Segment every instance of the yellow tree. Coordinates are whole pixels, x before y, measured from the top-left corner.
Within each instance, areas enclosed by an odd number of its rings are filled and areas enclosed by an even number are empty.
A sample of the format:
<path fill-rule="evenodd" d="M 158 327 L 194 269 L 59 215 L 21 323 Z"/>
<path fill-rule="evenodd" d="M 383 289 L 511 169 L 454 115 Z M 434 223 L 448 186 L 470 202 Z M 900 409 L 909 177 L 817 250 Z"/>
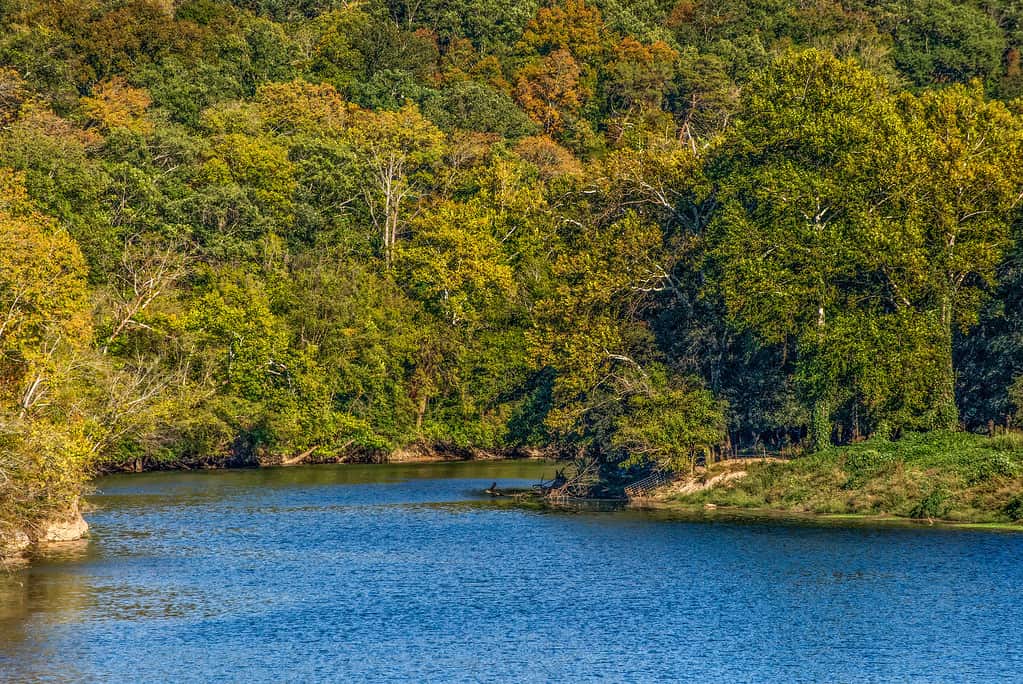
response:
<path fill-rule="evenodd" d="M 432 185 L 445 148 L 444 134 L 418 111 L 414 104 L 397 111 L 376 111 L 360 110 L 354 113 L 344 135 L 356 155 L 359 188 L 371 220 L 381 238 L 382 252 L 389 267 L 392 261 L 394 246 L 405 230 L 408 221 L 418 213 L 419 203 L 427 189 Z"/>
<path fill-rule="evenodd" d="M 121 128 L 140 134 L 149 133 L 152 129 L 152 123 L 146 116 L 146 112 L 152 101 L 147 90 L 133 87 L 122 77 L 116 76 L 103 81 L 94 87 L 91 96 L 81 98 L 81 103 L 85 112 L 89 118 L 105 130 Z"/>
<path fill-rule="evenodd" d="M 313 84 L 300 80 L 288 83 L 267 83 L 257 89 L 256 97 L 264 127 L 280 133 L 291 134 L 300 132 L 328 135 L 340 135 L 349 119 L 354 106 L 346 102 L 331 84 Z"/>
<path fill-rule="evenodd" d="M 400 253 L 400 263 L 418 299 L 425 302 L 453 326 L 473 325 L 485 317 L 487 310 L 513 295 L 515 288 L 512 268 L 507 264 L 499 237 L 494 235 L 493 228 L 500 223 L 495 209 L 475 203 L 463 204 L 448 201 L 423 213 L 415 222 L 415 236 Z"/>
<path fill-rule="evenodd" d="M 89 450 L 83 422 L 67 394 L 74 352 L 81 350 L 91 339 L 85 262 L 74 240 L 52 220 L 39 213 L 29 201 L 21 175 L 0 168 L 0 456 L 0 548 L 27 522 L 74 505 L 84 478 Z"/>
<path fill-rule="evenodd" d="M 15 393 L 22 412 L 30 410 L 46 393 L 47 363 L 61 344 L 79 344 L 89 339 L 91 331 L 87 297 L 85 262 L 74 240 L 52 220 L 37 212 L 29 201 L 21 175 L 6 169 L 0 169 L 0 306 L 0 355 L 4 364 L 5 394 Z"/>

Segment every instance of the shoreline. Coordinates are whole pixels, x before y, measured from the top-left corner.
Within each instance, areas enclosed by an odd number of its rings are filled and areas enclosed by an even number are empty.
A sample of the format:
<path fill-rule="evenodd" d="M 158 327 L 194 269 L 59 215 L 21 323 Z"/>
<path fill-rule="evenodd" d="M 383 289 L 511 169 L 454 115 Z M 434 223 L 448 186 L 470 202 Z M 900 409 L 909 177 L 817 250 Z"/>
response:
<path fill-rule="evenodd" d="M 138 470 L 127 468 L 100 472 L 90 479 L 89 483 L 101 477 L 116 475 L 128 476 L 162 472 L 194 472 L 238 470 L 254 470 L 308 466 L 405 465 L 425 465 L 455 463 L 552 460 L 540 450 L 525 450 L 509 453 L 499 453 L 476 449 L 467 450 L 417 449 L 406 448 L 388 454 L 384 460 L 373 461 L 353 460 L 309 460 L 285 462 L 264 461 L 243 464 L 227 461 L 221 464 L 190 467 L 186 465 Z M 89 524 L 81 512 L 79 502 L 75 503 L 69 510 L 54 515 L 40 523 L 15 530 L 8 545 L 0 548 L 0 569 L 6 566 L 19 566 L 29 562 L 36 552 L 47 546 L 78 542 L 88 537 Z"/>
<path fill-rule="evenodd" d="M 708 507 L 704 504 L 688 503 L 651 498 L 640 498 L 625 500 L 597 499 L 581 499 L 566 503 L 553 502 L 529 490 L 507 489 L 504 496 L 483 500 L 479 503 L 497 507 L 511 507 L 532 510 L 575 510 L 609 512 L 631 512 L 649 514 L 659 519 L 701 522 L 723 521 L 747 523 L 775 522 L 785 524 L 800 524 L 824 527 L 874 529 L 936 529 L 1023 533 L 1023 522 L 1018 523 L 999 521 L 964 521 L 940 518 L 918 519 L 890 514 L 820 513 L 763 507 L 746 507 L 719 505 Z"/>
<path fill-rule="evenodd" d="M 75 500 L 68 508 L 32 525 L 14 530 L 9 543 L 0 550 L 0 568 L 11 566 L 15 567 L 28 563 L 39 550 L 49 547 L 78 542 L 89 537 L 89 526 L 82 513 L 80 500 Z"/>
<path fill-rule="evenodd" d="M 1023 530 L 1023 438 L 1017 434 L 990 437 L 961 433 L 908 434 L 896 441 L 877 439 L 831 448 L 791 460 L 739 459 L 719 461 L 678 476 L 654 489 L 633 492 L 633 504 L 653 509 L 681 511 L 689 515 L 729 511 L 731 515 L 786 517 L 799 520 L 843 521 L 869 525 L 935 526 L 978 529 Z"/>
<path fill-rule="evenodd" d="M 645 500 L 634 500 L 625 505 L 628 510 L 668 514 L 664 516 L 683 520 L 706 521 L 722 520 L 728 521 L 767 522 L 814 524 L 823 527 L 842 527 L 868 529 L 888 529 L 892 528 L 962 530 L 1019 533 L 1023 532 L 1023 523 L 1001 522 L 996 521 L 984 522 L 961 521 L 946 519 L 919 519 L 889 514 L 823 513 L 756 507 L 717 506 L 713 508 L 706 508 L 702 505 L 667 501 Z"/>
<path fill-rule="evenodd" d="M 192 463 L 184 461 L 161 463 L 147 463 L 139 461 L 108 467 L 101 467 L 93 478 L 120 473 L 134 473 L 269 468 L 320 465 L 410 464 L 514 460 L 558 460 L 557 455 L 548 450 L 537 448 L 519 448 L 502 451 L 470 447 L 460 447 L 440 445 L 412 444 L 391 451 L 372 454 L 322 457 L 317 455 L 315 447 L 293 457 L 281 454 L 263 454 L 250 458 L 238 458 L 227 456 L 215 461 Z"/>
<path fill-rule="evenodd" d="M 924 528 L 1018 533 L 1023 532 L 1023 521 L 949 519 L 937 516 L 918 518 L 890 513 L 825 513 L 759 506 L 743 506 L 726 503 L 727 497 L 713 496 L 727 492 L 743 480 L 711 479 L 689 493 L 693 498 L 686 501 L 671 498 L 678 483 L 657 489 L 649 496 L 616 503 L 614 509 L 650 513 L 672 519 L 699 521 L 729 520 L 740 522 L 773 522 L 870 529 L 900 528 L 909 529 Z M 226 462 L 191 467 L 185 464 L 136 470 L 128 468 L 97 473 L 96 477 L 111 475 L 132 475 L 147 472 L 174 472 L 277 468 L 320 465 L 423 465 L 453 463 L 556 460 L 546 450 L 526 449 L 507 452 L 414 445 L 371 460 L 325 459 L 312 458 L 287 461 L 265 459 L 250 463 Z M 28 562 L 37 550 L 49 545 L 76 542 L 88 536 L 88 524 L 80 512 L 77 501 L 71 508 L 29 528 L 14 531 L 10 544 L 0 550 L 0 567 Z M 493 505 L 556 509 L 565 507 L 526 493 L 508 490 L 511 495 L 489 501 Z M 763 462 L 754 464 L 752 460 L 731 462 L 726 468 L 771 467 L 772 460 L 757 459 Z M 606 501 L 593 499 L 592 508 L 601 508 Z"/>

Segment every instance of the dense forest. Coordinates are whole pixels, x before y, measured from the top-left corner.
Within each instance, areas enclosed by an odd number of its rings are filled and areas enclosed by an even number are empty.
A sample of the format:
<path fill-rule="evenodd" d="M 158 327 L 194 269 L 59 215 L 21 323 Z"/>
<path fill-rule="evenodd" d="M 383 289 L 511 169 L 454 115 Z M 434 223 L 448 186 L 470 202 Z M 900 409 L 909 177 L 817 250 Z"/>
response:
<path fill-rule="evenodd" d="M 757 448 L 794 452 L 912 432 L 1010 428 L 1023 407 L 1023 244 L 1018 217 L 1023 187 L 1023 4 L 1007 0 L 554 0 L 0 0 L 0 534 L 75 498 L 84 479 L 99 469 L 272 463 L 302 455 L 318 460 L 370 459 L 402 449 L 585 454 L 611 471 L 654 464 L 676 467 L 701 454 Z"/>

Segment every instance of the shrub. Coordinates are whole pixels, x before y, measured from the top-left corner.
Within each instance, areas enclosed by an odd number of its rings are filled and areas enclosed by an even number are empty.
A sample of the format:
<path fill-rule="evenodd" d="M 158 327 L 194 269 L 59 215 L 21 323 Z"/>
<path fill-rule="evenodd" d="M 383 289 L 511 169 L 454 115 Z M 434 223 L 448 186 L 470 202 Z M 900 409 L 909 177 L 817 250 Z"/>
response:
<path fill-rule="evenodd" d="M 991 448 L 1001 451 L 1017 452 L 1023 456 L 1023 432 L 1009 432 L 991 438 L 990 443 Z"/>
<path fill-rule="evenodd" d="M 1019 464 L 1007 455 L 997 452 L 980 458 L 973 464 L 973 471 L 968 479 L 973 484 L 999 477 L 1016 477 L 1019 473 Z"/>
<path fill-rule="evenodd" d="M 1017 522 L 1023 520 L 1023 495 L 1017 495 L 1004 506 L 1003 510 L 1010 519 Z"/>
<path fill-rule="evenodd" d="M 915 519 L 934 518 L 941 518 L 946 514 L 949 508 L 949 497 L 948 492 L 941 488 L 935 488 L 919 502 L 913 508 L 910 512 L 910 516 Z"/>

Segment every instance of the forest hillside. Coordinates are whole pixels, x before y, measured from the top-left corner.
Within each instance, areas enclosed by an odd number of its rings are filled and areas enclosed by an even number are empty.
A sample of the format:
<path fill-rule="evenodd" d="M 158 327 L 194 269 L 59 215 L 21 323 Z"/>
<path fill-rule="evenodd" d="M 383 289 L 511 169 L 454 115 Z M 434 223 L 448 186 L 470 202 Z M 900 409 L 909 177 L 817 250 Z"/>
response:
<path fill-rule="evenodd" d="M 763 449 L 790 454 L 918 432 L 1002 432 L 1023 420 L 1023 102 L 1023 9 L 1018 2 L 929 0 L 516 0 L 0 0 L 0 538 L 71 504 L 97 470 L 266 464 L 301 456 L 320 461 L 374 459 L 402 449 L 581 455 L 597 461 L 606 479 L 653 466 L 678 468 L 707 455 Z"/>

